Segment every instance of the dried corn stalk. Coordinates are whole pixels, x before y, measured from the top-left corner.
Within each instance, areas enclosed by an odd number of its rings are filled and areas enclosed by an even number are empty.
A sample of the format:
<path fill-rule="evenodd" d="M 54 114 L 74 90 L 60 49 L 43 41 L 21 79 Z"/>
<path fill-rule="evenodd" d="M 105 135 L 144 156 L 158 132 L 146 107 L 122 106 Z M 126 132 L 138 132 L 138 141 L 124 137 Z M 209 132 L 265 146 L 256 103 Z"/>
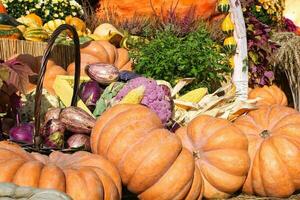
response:
<path fill-rule="evenodd" d="M 235 120 L 239 116 L 250 110 L 256 109 L 256 103 L 258 99 L 250 100 L 242 100 L 236 97 L 235 92 L 236 94 L 236 88 L 233 84 L 229 84 L 222 87 L 218 89 L 218 90 L 211 94 L 205 96 L 197 103 L 187 102 L 178 100 L 174 98 L 175 108 L 173 115 L 173 120 L 181 125 L 185 125 L 191 121 L 191 120 L 200 115 L 209 115 L 214 117 L 218 117 L 230 120 Z M 179 82 L 180 86 L 174 87 L 176 90 L 171 92 L 175 96 L 179 92 L 178 88 L 182 89 L 181 85 L 187 85 L 191 80 L 183 79 Z M 175 107 L 179 105 L 189 106 L 190 108 L 189 110 L 185 110 L 177 107 Z M 218 95 L 223 92 L 225 95 Z"/>

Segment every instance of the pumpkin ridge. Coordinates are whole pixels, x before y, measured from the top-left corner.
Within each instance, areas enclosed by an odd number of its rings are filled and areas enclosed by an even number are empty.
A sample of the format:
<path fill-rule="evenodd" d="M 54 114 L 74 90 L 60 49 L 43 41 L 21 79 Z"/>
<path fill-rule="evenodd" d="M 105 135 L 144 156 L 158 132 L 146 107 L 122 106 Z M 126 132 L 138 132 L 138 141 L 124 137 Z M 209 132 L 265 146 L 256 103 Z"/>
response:
<path fill-rule="evenodd" d="M 217 166 L 210 162 L 206 159 L 201 159 L 200 161 L 199 159 L 197 163 L 199 163 L 203 162 L 204 164 L 199 164 L 199 166 L 203 166 L 202 165 L 206 164 L 218 170 L 227 174 L 231 176 L 238 177 L 241 175 L 236 175 L 226 171 L 223 169 L 222 169 L 218 166 Z M 203 174 L 202 176 L 204 176 Z M 245 175 L 244 177 L 246 177 Z"/>
<path fill-rule="evenodd" d="M 145 137 L 142 137 L 128 148 L 128 150 L 123 154 L 122 158 L 118 164 L 117 168 L 119 169 L 123 169 L 124 162 L 126 159 L 126 158 L 131 151 L 135 147 L 140 143 L 144 142 L 145 141 L 149 138 L 153 136 L 151 135 L 155 133 L 154 131 L 158 129 L 156 128 L 154 128 L 150 130 L 145 134 Z M 156 146 L 153 146 L 149 152 L 151 152 L 146 154 L 144 158 L 148 156 L 153 150 L 154 148 L 155 150 Z M 134 174 L 135 174 L 136 170 L 135 171 L 132 175 L 132 177 L 127 181 L 127 185 L 129 183 Z M 140 164 L 135 168 L 137 169 L 140 165 L 142 163 L 138 163 Z M 140 162 L 143 162 L 143 159 L 141 159 L 142 161 Z"/>
<path fill-rule="evenodd" d="M 206 163 L 204 164 L 198 165 L 200 168 L 201 174 L 204 179 L 212 186 L 217 190 L 228 195 L 228 193 L 232 193 L 234 191 L 228 190 L 226 191 L 219 189 L 218 185 L 215 185 L 212 180 L 211 182 L 212 177 L 209 175 L 212 173 L 208 173 L 206 174 L 202 172 L 205 171 L 204 166 L 204 165 L 209 166 L 211 166 L 208 168 L 213 168 L 215 170 L 221 171 L 220 172 L 225 174 L 232 178 L 243 179 L 243 183 L 245 181 L 246 177 L 246 175 L 242 176 L 243 177 L 229 173 L 221 169 L 217 166 L 213 165 L 213 164 L 206 160 L 202 160 L 200 161 Z M 235 188 L 234 190 L 236 190 Z M 199 164 L 199 161 L 198 162 Z M 205 191 L 205 188 L 204 189 Z"/>
<path fill-rule="evenodd" d="M 262 188 L 263 192 L 263 195 L 266 196 L 267 194 L 265 187 L 265 184 L 263 180 L 262 173 L 263 170 L 262 169 L 263 166 L 260 163 L 260 162 L 263 157 L 261 154 L 262 147 L 261 149 L 261 147 L 265 141 L 262 141 L 259 148 L 258 149 L 257 154 L 258 152 L 258 157 L 257 155 L 259 170 L 258 169 L 259 173 L 260 180 L 262 187 L 259 188 Z M 254 190 L 256 189 L 252 186 Z M 257 156 L 253 157 L 256 158 L 256 157 Z"/>
<path fill-rule="evenodd" d="M 114 181 L 109 175 L 106 171 L 101 169 L 101 173 L 109 179 L 112 184 L 113 182 L 113 184 L 117 191 L 118 192 L 118 196 L 121 197 L 122 194 L 120 192 L 117 185 Z M 90 169 L 95 173 L 97 174 L 96 170 L 98 170 L 94 167 L 87 167 Z M 104 192 L 104 197 L 108 195 L 106 193 L 104 190 L 103 194 Z M 103 186 L 103 181 L 99 178 L 100 181 Z M 87 184 L 88 186 L 88 183 Z"/>
<path fill-rule="evenodd" d="M 277 130 L 282 128 L 286 126 L 293 125 L 291 124 L 286 124 L 282 126 L 277 125 L 279 124 L 287 118 L 289 118 L 294 115 L 296 115 L 296 116 L 300 114 L 297 113 L 293 113 L 295 114 L 287 114 L 283 117 L 279 119 L 276 123 L 273 124 L 276 124 L 271 127 L 272 132 L 277 132 Z"/>
<path fill-rule="evenodd" d="M 140 122 L 142 120 L 138 119 L 133 119 L 135 120 L 130 120 L 130 123 L 129 121 L 125 128 L 119 130 L 119 131 L 111 141 L 108 146 L 107 151 L 105 154 L 106 155 L 108 155 L 109 150 L 111 146 L 117 138 L 122 132 L 125 129 L 129 126 L 133 126 L 135 124 Z M 148 122 L 153 125 L 152 129 L 150 129 L 151 132 L 154 129 L 156 129 L 160 127 L 156 127 L 156 125 L 152 122 Z M 145 116 L 143 117 L 146 119 L 151 115 L 153 114 L 149 113 Z M 148 133 L 149 133 L 149 129 L 148 131 L 143 132 L 144 134 L 142 135 L 144 135 Z"/>
<path fill-rule="evenodd" d="M 284 168 L 287 173 L 287 174 L 285 173 L 284 175 L 289 177 L 289 180 L 293 180 L 290 173 L 289 167 L 286 165 L 286 166 L 282 163 L 285 163 L 283 159 L 281 157 L 279 153 L 277 148 L 274 143 L 273 140 L 270 140 L 270 141 L 272 144 L 272 146 L 275 152 L 276 152 L 275 156 L 276 156 L 280 164 L 281 168 Z M 292 140 L 291 143 L 293 143 Z M 298 146 L 296 145 L 295 145 L 296 147 Z M 289 141 L 288 139 L 287 141 Z M 295 190 L 295 187 L 294 188 Z"/>
<path fill-rule="evenodd" d="M 117 118 L 122 118 L 122 116 L 127 114 L 127 113 L 131 114 L 131 110 L 135 108 L 134 107 L 132 108 L 127 110 L 116 115 L 110 120 L 107 122 L 103 128 L 100 133 L 101 133 L 100 137 L 98 139 L 99 139 L 99 141 L 103 140 L 103 138 L 102 139 L 101 136 L 103 137 L 103 131 L 105 133 L 106 133 L 106 129 L 107 130 L 109 126 L 113 126 L 115 124 L 113 123 Z M 103 149 L 106 151 L 104 152 L 98 151 L 104 155 L 107 155 L 108 149 L 110 145 L 110 143 L 114 140 L 117 135 L 117 132 L 112 139 L 110 134 L 110 140 L 109 144 L 106 144 L 106 149 Z M 135 109 L 140 109 L 142 110 L 147 108 L 145 107 L 139 107 Z M 126 124 L 125 120 L 123 123 L 124 123 L 123 125 L 125 126 L 125 122 Z M 138 118 L 134 119 L 137 120 L 138 120 Z M 114 121 L 112 121 L 113 119 Z M 120 127 L 120 124 L 119 125 Z"/>
<path fill-rule="evenodd" d="M 147 120 L 144 124 L 140 123 L 140 121 L 136 121 L 135 123 L 131 123 L 122 130 L 119 133 L 111 144 L 108 150 L 107 157 L 108 159 L 112 161 L 112 163 L 116 165 L 117 162 L 117 165 L 120 161 L 119 157 L 123 157 L 125 153 L 129 150 L 127 145 L 121 148 L 118 148 L 119 151 L 116 156 L 113 150 L 116 149 L 121 141 L 126 141 L 126 144 L 134 144 L 151 131 L 157 128 L 154 124 Z M 132 133 L 130 129 L 132 129 L 135 131 L 140 131 L 141 134 L 137 134 L 137 136 L 132 137 Z M 133 140 L 126 140 L 127 138 L 131 138 Z"/>
<path fill-rule="evenodd" d="M 151 137 L 151 132 L 154 130 L 156 130 L 156 128 L 154 128 L 150 130 L 145 134 L 145 137 L 141 137 L 141 138 L 131 145 L 130 146 L 124 153 L 121 160 L 118 163 L 117 167 L 118 169 L 123 168 L 124 161 L 127 159 L 125 159 L 131 150 L 138 144 L 144 141 L 150 137 Z"/>
<path fill-rule="evenodd" d="M 206 124 L 202 127 L 202 129 L 201 130 L 197 130 L 197 133 L 194 134 L 197 135 L 195 134 L 203 135 L 203 133 L 207 133 L 208 132 L 207 130 L 209 127 L 210 126 L 214 124 L 215 123 L 210 123 L 217 119 L 207 116 L 208 118 L 203 122 L 201 122 Z M 212 133 L 208 134 L 204 134 L 208 136 L 204 137 L 201 138 L 201 143 L 199 148 L 201 148 L 202 148 L 204 143 L 206 143 L 208 138 L 213 134 Z M 188 125 L 187 130 L 187 134 L 190 139 L 190 137 L 190 135 L 195 132 L 192 128 L 189 127 L 193 126 L 193 122 L 193 121 Z M 194 142 L 193 141 L 192 137 L 190 140 L 191 140 L 192 146 L 193 144 L 194 149 L 198 149 L 198 147 L 195 146 L 199 144 L 197 144 Z M 224 127 L 217 129 L 218 132 L 220 130 Z M 197 123 L 197 121 L 194 122 L 195 123 Z M 191 131 L 189 130 L 192 129 Z"/>
<path fill-rule="evenodd" d="M 122 111 L 117 113 L 113 115 L 109 115 L 106 113 L 108 112 L 104 112 L 103 115 L 98 118 L 96 122 L 96 126 L 98 124 L 103 125 L 101 124 L 105 124 L 104 126 L 100 126 L 100 128 L 102 129 L 98 130 L 94 127 L 91 134 L 91 141 L 93 140 L 95 141 L 99 141 L 99 139 L 102 134 L 102 132 L 105 126 L 110 123 L 113 118 L 117 116 L 122 113 L 122 114 L 127 111 L 133 108 L 136 108 L 136 105 L 129 105 L 131 106 L 127 106 L 117 107 L 119 108 L 118 111 L 122 109 Z M 93 142 L 91 143 L 92 151 L 93 153 L 99 154 L 98 150 L 99 142 Z M 105 118 L 107 115 L 109 116 L 109 118 L 108 120 Z M 115 110 L 114 106 L 113 108 L 112 106 L 111 110 Z"/>
<path fill-rule="evenodd" d="M 142 159 L 142 161 L 136 168 L 132 176 L 129 180 L 127 185 L 130 185 L 130 183 L 132 179 L 135 175 L 137 171 L 140 171 L 140 169 L 145 161 L 146 163 L 148 159 L 149 160 L 150 155 L 154 152 L 159 150 L 164 146 L 166 142 L 164 141 L 169 140 L 170 140 L 176 135 L 170 135 L 169 132 L 167 136 L 165 139 L 160 141 L 160 143 L 149 151 L 145 157 L 145 159 Z M 160 176 L 154 179 L 152 177 L 153 183 L 151 184 L 146 188 L 142 191 L 146 191 L 148 189 L 161 179 L 163 176 L 169 169 L 174 163 L 178 157 L 182 150 L 182 146 L 181 149 L 181 150 L 177 152 L 178 153 L 174 155 L 174 158 L 169 160 L 170 162 L 167 164 L 166 165 L 162 171 L 161 170 Z M 162 129 L 160 130 L 164 130 L 166 129 Z M 139 195 L 141 193 L 140 191 Z M 179 139 L 178 141 L 180 142 Z M 156 128 L 155 130 L 157 130 Z"/>

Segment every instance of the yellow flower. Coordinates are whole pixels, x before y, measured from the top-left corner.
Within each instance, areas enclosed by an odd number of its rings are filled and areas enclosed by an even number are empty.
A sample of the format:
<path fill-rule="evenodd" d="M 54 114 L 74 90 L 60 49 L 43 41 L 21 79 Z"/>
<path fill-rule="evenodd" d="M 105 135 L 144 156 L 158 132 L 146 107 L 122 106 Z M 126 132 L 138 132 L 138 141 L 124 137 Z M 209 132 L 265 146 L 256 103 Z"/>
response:
<path fill-rule="evenodd" d="M 256 5 L 256 11 L 259 12 L 261 11 L 261 6 Z"/>

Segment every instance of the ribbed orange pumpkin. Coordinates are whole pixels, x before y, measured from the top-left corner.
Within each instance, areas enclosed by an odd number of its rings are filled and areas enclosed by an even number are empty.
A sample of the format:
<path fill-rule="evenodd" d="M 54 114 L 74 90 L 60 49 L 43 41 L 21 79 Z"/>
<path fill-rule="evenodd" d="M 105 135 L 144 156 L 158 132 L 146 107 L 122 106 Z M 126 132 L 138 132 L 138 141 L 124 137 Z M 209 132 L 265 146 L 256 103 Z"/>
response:
<path fill-rule="evenodd" d="M 254 194 L 262 196 L 277 197 L 287 197 L 300 188 L 300 113 L 290 108 L 277 105 L 272 106 L 266 106 L 251 112 L 237 119 L 234 123 L 241 131 L 245 133 L 248 138 L 249 143 L 249 147 L 248 151 L 251 159 L 251 166 L 245 183 L 243 187 L 243 191 L 249 194 Z"/>
<path fill-rule="evenodd" d="M 273 86 L 265 86 L 261 88 L 257 88 L 253 89 L 249 92 L 248 98 L 250 99 L 254 99 L 260 96 L 261 100 L 259 100 L 257 104 L 258 106 L 273 105 L 275 104 L 280 105 L 286 106 L 288 102 L 287 103 L 287 98 L 284 92 L 279 88 L 275 85 L 271 85 Z"/>
<path fill-rule="evenodd" d="M 105 16 L 105 13 L 110 10 L 114 12 L 120 20 L 121 19 L 128 18 L 132 18 L 135 14 L 140 15 L 149 16 L 153 14 L 153 7 L 159 16 L 162 9 L 165 15 L 166 11 L 172 8 L 176 7 L 176 12 L 178 16 L 183 17 L 186 13 L 191 7 L 191 6 L 195 6 L 195 13 L 198 17 L 207 18 L 214 14 L 216 9 L 215 10 L 217 0 L 162 0 L 121 0 L 123 1 L 117 0 L 102 0 L 100 3 L 100 8 L 98 12 L 99 16 Z"/>
<path fill-rule="evenodd" d="M 131 71 L 132 69 L 132 62 L 129 57 L 128 51 L 126 49 L 122 48 L 117 48 L 113 45 L 111 44 L 107 41 L 93 41 L 88 44 L 82 47 L 81 50 L 81 75 L 86 76 L 85 69 L 86 65 L 98 62 L 103 63 L 114 64 L 120 71 L 124 70 L 128 70 Z M 67 71 L 69 75 L 73 75 L 75 71 L 75 63 L 73 62 L 68 66 Z"/>
<path fill-rule="evenodd" d="M 169 200 L 178 199 L 186 199 L 188 200 L 201 199 L 202 195 L 202 180 L 199 169 L 195 165 L 192 154 L 182 147 L 180 139 L 175 135 L 164 129 L 159 117 L 149 109 L 140 105 L 123 104 L 112 107 L 99 117 L 92 131 L 91 138 L 92 153 L 103 155 L 117 167 L 121 176 L 123 184 L 132 192 L 137 194 L 140 199 L 150 200 L 159 199 Z"/>
<path fill-rule="evenodd" d="M 229 121 L 208 116 L 199 116 L 190 122 L 187 127 L 183 127 L 177 130 L 176 134 L 181 138 L 184 147 L 193 153 L 195 161 L 201 172 L 204 182 L 204 197 L 208 198 L 219 199 L 226 198 L 241 188 L 246 178 L 250 163 L 249 156 L 247 152 L 248 144 L 247 139 L 244 134 L 235 127 Z"/>
<path fill-rule="evenodd" d="M 116 168 L 108 161 L 101 156 L 92 154 L 87 152 L 77 152 L 73 154 L 65 154 L 58 152 L 51 153 L 49 157 L 36 153 L 28 153 L 16 144 L 4 141 L 5 142 L 0 142 L 0 182 L 10 182 L 22 186 L 27 186 L 50 189 L 54 189 L 65 192 L 75 200 L 98 200 L 102 199 L 109 200 L 116 200 L 121 198 L 121 180 Z"/>

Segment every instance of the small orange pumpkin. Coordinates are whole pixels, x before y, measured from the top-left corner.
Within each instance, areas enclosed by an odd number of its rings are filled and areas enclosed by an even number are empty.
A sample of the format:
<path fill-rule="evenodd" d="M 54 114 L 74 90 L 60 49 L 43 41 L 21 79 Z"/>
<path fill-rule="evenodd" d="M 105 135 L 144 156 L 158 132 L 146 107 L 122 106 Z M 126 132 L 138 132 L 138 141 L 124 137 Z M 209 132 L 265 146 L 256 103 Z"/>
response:
<path fill-rule="evenodd" d="M 274 104 L 286 106 L 288 104 L 286 95 L 285 94 L 282 90 L 275 85 L 271 85 L 273 86 L 265 86 L 261 88 L 255 88 L 250 91 L 248 95 L 249 100 L 250 99 L 254 99 L 258 97 L 261 98 L 258 102 L 257 105 L 259 106 L 263 106 L 274 105 Z"/>
<path fill-rule="evenodd" d="M 101 156 L 82 151 L 72 154 L 64 154 L 60 152 L 54 152 L 49 155 L 49 157 L 38 153 L 28 153 L 16 144 L 5 141 L 1 141 L 0 144 L 0 182 L 8 182 L 16 184 L 20 186 L 27 186 L 48 189 L 55 189 L 67 193 L 73 200 L 117 200 L 121 198 L 121 179 L 115 167 L 108 161 Z"/>
<path fill-rule="evenodd" d="M 83 46 L 80 51 L 81 51 L 81 74 L 82 76 L 86 76 L 85 69 L 86 65 L 98 62 L 103 63 L 112 64 L 116 66 L 120 71 L 125 70 L 133 71 L 132 70 L 132 62 L 129 57 L 128 51 L 126 49 L 122 48 L 117 48 L 113 45 L 107 41 L 93 41 Z M 67 71 L 69 75 L 74 75 L 75 69 L 75 63 L 73 62 L 68 66 Z"/>
<path fill-rule="evenodd" d="M 188 125 L 177 130 L 176 133 L 181 139 L 183 146 L 193 153 L 196 164 L 200 170 L 204 181 L 204 197 L 211 199 L 221 199 L 228 198 L 232 194 L 241 188 L 246 178 L 250 164 L 249 156 L 247 151 L 248 145 L 247 139 L 243 133 L 239 130 L 230 122 L 226 120 L 207 116 L 199 116 L 191 121 Z"/>
<path fill-rule="evenodd" d="M 248 194 L 253 194 L 261 196 L 276 197 L 287 197 L 293 194 L 295 191 L 300 189 L 300 113 L 293 109 L 278 105 L 274 105 L 272 106 L 265 106 L 250 112 L 247 115 L 239 117 L 234 123 L 248 138 L 249 146 L 248 150 L 251 160 L 251 166 L 245 183 L 242 191 Z M 238 141 L 235 145 L 239 145 Z"/>

